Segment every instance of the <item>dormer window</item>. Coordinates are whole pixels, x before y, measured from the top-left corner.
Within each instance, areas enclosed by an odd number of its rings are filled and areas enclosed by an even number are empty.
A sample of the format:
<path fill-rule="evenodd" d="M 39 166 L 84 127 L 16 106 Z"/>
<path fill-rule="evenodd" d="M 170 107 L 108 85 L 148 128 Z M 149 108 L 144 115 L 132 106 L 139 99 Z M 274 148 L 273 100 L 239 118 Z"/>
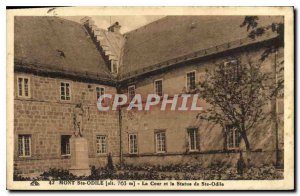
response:
<path fill-rule="evenodd" d="M 118 72 L 118 68 L 117 61 L 115 60 L 111 60 L 111 72 L 117 74 Z"/>

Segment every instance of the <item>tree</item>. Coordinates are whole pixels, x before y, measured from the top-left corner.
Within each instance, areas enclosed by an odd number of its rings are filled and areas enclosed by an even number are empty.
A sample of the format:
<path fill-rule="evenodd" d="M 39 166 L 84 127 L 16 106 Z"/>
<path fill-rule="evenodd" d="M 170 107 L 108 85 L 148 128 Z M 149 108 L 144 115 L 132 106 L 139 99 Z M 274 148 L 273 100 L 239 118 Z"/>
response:
<path fill-rule="evenodd" d="M 272 108 L 271 115 L 273 119 L 275 132 L 276 136 L 276 165 L 279 166 L 279 160 L 278 129 L 278 122 L 279 120 L 277 114 L 277 98 L 281 97 L 281 99 L 284 95 L 284 60 L 278 61 L 277 54 L 280 48 L 284 48 L 284 25 L 283 20 L 278 22 L 270 22 L 270 24 L 263 26 L 259 26 L 259 16 L 245 16 L 243 23 L 239 26 L 242 27 L 247 26 L 247 31 L 249 32 L 248 37 L 254 39 L 257 37 L 263 36 L 267 31 L 271 31 L 277 35 L 275 41 L 267 47 L 261 55 L 261 60 L 263 61 L 271 54 L 275 54 L 275 62 L 273 66 L 273 70 L 272 72 L 274 85 L 275 87 L 271 95 L 272 99 Z"/>
<path fill-rule="evenodd" d="M 255 39 L 256 37 L 263 36 L 266 32 L 270 30 L 275 33 L 276 33 L 278 37 L 277 43 L 276 45 L 272 45 L 268 48 L 273 49 L 277 47 L 283 47 L 284 45 L 284 23 L 282 22 L 272 22 L 268 25 L 263 26 L 259 26 L 259 17 L 257 16 L 245 16 L 243 23 L 239 26 L 241 27 L 245 27 L 246 26 L 248 33 L 249 31 L 248 37 Z M 269 50 L 269 52 L 275 51 L 273 50 Z"/>
<path fill-rule="evenodd" d="M 251 149 L 251 145 L 248 138 L 249 133 L 253 130 L 254 127 L 267 118 L 268 112 L 263 108 L 267 104 L 270 97 L 270 88 L 268 85 L 269 75 L 261 70 L 261 63 L 253 62 L 248 56 L 244 64 L 240 58 L 232 57 L 224 63 L 224 62 L 216 64 L 216 68 L 211 71 L 206 71 L 206 77 L 204 81 L 200 83 L 200 92 L 199 96 L 209 104 L 209 107 L 198 115 L 199 119 L 204 119 L 219 125 L 224 126 L 224 132 L 227 124 L 235 127 L 239 134 L 239 141 L 243 140 L 248 153 Z"/>
<path fill-rule="evenodd" d="M 261 60 L 264 61 L 269 55 L 278 52 L 279 47 L 284 47 L 284 23 L 280 21 L 281 22 L 270 22 L 270 24 L 264 26 L 260 26 L 259 23 L 259 17 L 257 16 L 245 16 L 244 20 L 240 27 L 246 27 L 248 33 L 248 37 L 254 39 L 258 37 L 264 36 L 264 35 L 267 31 L 271 31 L 277 35 L 277 39 L 271 44 L 267 46 L 261 55 Z M 283 92 L 284 85 L 284 81 L 283 77 L 278 79 L 276 82 L 277 83 L 276 88 L 274 88 L 273 96 L 278 96 L 278 95 L 282 96 Z M 283 75 L 284 69 L 283 65 L 285 61 L 281 61 L 276 63 L 274 69 L 276 75 Z"/>

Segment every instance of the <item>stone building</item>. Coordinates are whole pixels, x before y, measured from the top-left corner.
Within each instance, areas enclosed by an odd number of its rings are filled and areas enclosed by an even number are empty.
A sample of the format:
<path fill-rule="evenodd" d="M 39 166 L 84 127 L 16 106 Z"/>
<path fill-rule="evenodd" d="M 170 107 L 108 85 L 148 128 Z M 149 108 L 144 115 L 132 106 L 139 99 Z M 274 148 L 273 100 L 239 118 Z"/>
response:
<path fill-rule="evenodd" d="M 227 62 L 229 56 L 238 55 L 242 58 L 250 54 L 254 59 L 258 59 L 266 46 L 274 43 L 278 37 L 270 32 L 256 39 L 247 38 L 248 31 L 240 27 L 244 16 L 168 16 L 125 34 L 120 33 L 120 24 L 116 22 L 106 30 L 98 28 L 90 17 L 85 17 L 79 23 L 56 17 L 29 17 L 15 17 L 14 50 L 14 73 L 14 167 L 17 172 L 24 174 L 40 173 L 50 168 L 70 168 L 70 147 L 69 140 L 74 131 L 74 108 L 80 102 L 83 106 L 83 123 L 84 137 L 88 139 L 89 165 L 105 166 L 109 152 L 115 164 L 145 164 L 200 163 L 206 166 L 214 162 L 219 161 L 229 164 L 235 163 L 238 156 L 239 149 L 243 149 L 243 142 L 237 142 L 235 130 L 225 133 L 222 127 L 197 119 L 198 111 L 161 111 L 157 106 L 148 111 L 127 111 L 126 106 L 116 111 L 98 111 L 96 104 L 99 95 L 123 93 L 130 97 L 138 93 L 144 98 L 151 93 L 172 95 L 187 92 L 195 87 L 199 81 L 203 80 L 205 69 L 212 69 L 217 62 Z M 276 102 L 279 121 L 276 131 L 273 123 L 260 125 L 250 136 L 252 161 L 256 164 L 275 163 L 276 151 L 283 152 L 283 100 L 279 98 Z M 276 62 L 283 59 L 283 51 L 281 48 L 278 53 L 271 54 L 264 62 L 264 69 L 271 73 Z M 262 25 L 282 20 L 282 17 L 259 17 Z M 201 105 L 205 109 L 207 105 Z"/>

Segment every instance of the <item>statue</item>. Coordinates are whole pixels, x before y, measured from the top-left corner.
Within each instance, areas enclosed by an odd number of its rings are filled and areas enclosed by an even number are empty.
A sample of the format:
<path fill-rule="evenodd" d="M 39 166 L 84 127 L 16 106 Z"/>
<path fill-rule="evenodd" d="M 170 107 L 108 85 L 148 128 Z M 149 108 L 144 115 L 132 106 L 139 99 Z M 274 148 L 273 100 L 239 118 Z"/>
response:
<path fill-rule="evenodd" d="M 82 103 L 80 103 L 76 105 L 74 111 L 74 126 L 75 130 L 74 135 L 77 137 L 83 137 L 83 119 L 84 111 Z"/>

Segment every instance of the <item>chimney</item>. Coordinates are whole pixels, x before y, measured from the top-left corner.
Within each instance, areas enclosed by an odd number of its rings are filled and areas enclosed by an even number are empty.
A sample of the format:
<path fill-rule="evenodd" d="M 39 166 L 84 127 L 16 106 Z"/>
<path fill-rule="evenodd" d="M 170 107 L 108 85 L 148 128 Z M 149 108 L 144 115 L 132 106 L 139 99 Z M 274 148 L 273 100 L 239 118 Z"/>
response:
<path fill-rule="evenodd" d="M 108 26 L 108 31 L 118 33 L 120 34 L 121 25 L 120 27 L 119 22 L 115 22 L 114 24 L 109 27 Z"/>
<path fill-rule="evenodd" d="M 90 19 L 91 20 L 93 19 L 90 17 L 86 17 L 88 16 L 85 17 L 81 19 L 80 18 L 80 23 L 84 25 L 84 24 L 89 23 Z"/>

